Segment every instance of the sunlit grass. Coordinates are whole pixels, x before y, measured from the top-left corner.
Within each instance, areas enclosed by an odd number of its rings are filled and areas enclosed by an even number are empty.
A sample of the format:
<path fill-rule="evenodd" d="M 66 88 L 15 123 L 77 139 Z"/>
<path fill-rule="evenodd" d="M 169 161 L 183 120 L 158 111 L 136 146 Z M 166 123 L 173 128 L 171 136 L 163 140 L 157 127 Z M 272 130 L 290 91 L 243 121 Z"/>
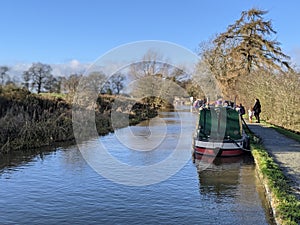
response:
<path fill-rule="evenodd" d="M 59 93 L 40 93 L 39 95 L 43 97 L 53 99 L 53 98 L 57 98 L 64 99 L 65 100 L 67 96 L 67 94 Z"/>

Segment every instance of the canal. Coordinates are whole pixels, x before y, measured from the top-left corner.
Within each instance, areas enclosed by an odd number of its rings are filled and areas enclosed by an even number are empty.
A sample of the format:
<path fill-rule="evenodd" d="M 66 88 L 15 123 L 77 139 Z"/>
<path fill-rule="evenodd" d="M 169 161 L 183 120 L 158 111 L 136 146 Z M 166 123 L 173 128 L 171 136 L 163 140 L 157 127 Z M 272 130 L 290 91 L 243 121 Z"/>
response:
<path fill-rule="evenodd" d="M 232 224 L 274 224 L 264 194 L 263 188 L 255 174 L 255 168 L 252 158 L 248 155 L 240 157 L 221 159 L 213 159 L 205 157 L 190 158 L 179 168 L 173 168 L 175 172 L 168 175 L 167 170 L 162 167 L 158 174 L 165 174 L 157 179 L 153 178 L 151 173 L 142 175 L 139 186 L 137 181 L 130 183 L 129 177 L 122 179 L 122 170 L 117 175 L 112 167 L 111 173 L 107 176 L 96 168 L 88 161 L 88 156 L 102 165 L 110 164 L 99 157 L 91 149 L 95 149 L 99 143 L 107 149 L 110 155 L 117 159 L 122 164 L 136 167 L 146 167 L 170 160 L 175 148 L 180 148 L 188 144 L 186 151 L 191 155 L 191 139 L 194 128 L 191 124 L 195 123 L 196 115 L 187 110 L 180 110 L 176 112 L 161 112 L 157 118 L 151 121 L 146 121 L 138 125 L 121 129 L 112 134 L 81 144 L 80 151 L 76 145 L 56 148 L 52 151 L 46 150 L 37 155 L 7 155 L 1 158 L 0 183 L 0 224 Z M 171 168 L 182 164 L 176 162 L 168 162 Z M 149 141 L 142 152 L 143 138 Z M 179 144 L 181 138 L 185 141 Z M 149 140 L 155 142 L 152 146 Z M 184 123 L 191 120 L 193 123 Z"/>

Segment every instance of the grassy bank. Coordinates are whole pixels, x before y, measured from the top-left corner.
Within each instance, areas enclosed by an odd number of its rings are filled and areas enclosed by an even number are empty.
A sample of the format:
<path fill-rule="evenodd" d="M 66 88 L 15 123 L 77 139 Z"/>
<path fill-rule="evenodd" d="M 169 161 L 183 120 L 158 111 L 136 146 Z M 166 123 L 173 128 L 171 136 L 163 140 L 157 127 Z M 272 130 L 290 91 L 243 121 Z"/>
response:
<path fill-rule="evenodd" d="M 74 140 L 72 117 L 72 102 L 66 96 L 60 95 L 33 94 L 23 89 L 12 87 L 1 87 L 0 90 L 0 153 L 5 153 L 17 150 L 27 150 L 44 146 L 48 146 L 58 142 L 70 141 Z M 146 119 L 151 118 L 157 115 L 156 110 L 147 104 L 140 102 L 133 101 L 132 99 L 118 98 L 118 104 L 122 103 L 120 107 L 116 108 L 113 107 L 116 97 L 112 96 L 105 96 L 99 95 L 95 108 L 95 123 L 99 135 L 103 135 L 113 131 L 116 128 L 124 126 L 128 124 L 119 124 L 112 126 L 111 119 L 111 115 L 112 111 L 117 110 L 120 115 L 129 118 L 129 124 L 131 125 Z"/>
<path fill-rule="evenodd" d="M 275 219 L 278 224 L 289 225 L 295 225 L 300 224 L 300 202 L 292 193 L 289 185 L 288 184 L 288 179 L 284 175 L 278 164 L 274 162 L 272 158 L 263 147 L 260 143 L 252 143 L 252 153 L 254 157 L 257 167 L 258 174 L 264 185 L 266 189 L 267 195 L 273 209 Z"/>

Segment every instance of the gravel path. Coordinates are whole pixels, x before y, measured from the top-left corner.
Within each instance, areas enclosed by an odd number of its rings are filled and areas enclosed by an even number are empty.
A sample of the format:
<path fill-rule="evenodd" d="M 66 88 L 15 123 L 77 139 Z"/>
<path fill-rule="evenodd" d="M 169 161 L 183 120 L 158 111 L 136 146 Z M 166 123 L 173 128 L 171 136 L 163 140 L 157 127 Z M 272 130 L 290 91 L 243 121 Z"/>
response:
<path fill-rule="evenodd" d="M 272 155 L 274 159 L 280 166 L 285 174 L 290 180 L 290 184 L 292 188 L 295 192 L 296 196 L 300 199 L 300 143 L 292 139 L 290 139 L 274 130 L 274 129 L 263 126 L 262 124 L 252 123 L 253 124 L 248 124 L 249 128 L 258 136 L 262 139 L 264 146 L 268 152 Z"/>

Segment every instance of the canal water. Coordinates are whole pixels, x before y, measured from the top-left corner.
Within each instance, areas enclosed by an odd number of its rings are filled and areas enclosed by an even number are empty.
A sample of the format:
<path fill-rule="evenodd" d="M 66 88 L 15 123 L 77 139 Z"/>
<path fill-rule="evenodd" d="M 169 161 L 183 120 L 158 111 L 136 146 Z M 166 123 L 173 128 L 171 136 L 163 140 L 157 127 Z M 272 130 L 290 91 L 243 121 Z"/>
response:
<path fill-rule="evenodd" d="M 273 224 L 269 209 L 264 196 L 263 188 L 255 174 L 255 167 L 250 156 L 221 159 L 215 159 L 204 157 L 191 157 L 174 174 L 160 180 L 153 179 L 153 183 L 145 185 L 138 185 L 109 177 L 90 166 L 85 154 L 95 154 L 88 151 L 99 144 L 105 145 L 111 155 L 123 164 L 139 167 L 145 167 L 157 164 L 166 160 L 173 154 L 175 148 L 172 143 L 180 142 L 179 138 L 185 138 L 189 144 L 194 128 L 184 120 L 196 121 L 196 115 L 186 110 L 174 112 L 161 112 L 157 118 L 151 122 L 146 121 L 138 125 L 121 129 L 116 132 L 81 145 L 81 152 L 76 145 L 56 148 L 52 151 L 44 151 L 37 155 L 7 155 L 1 158 L 0 167 L 0 224 L 231 224 Z M 141 138 L 153 140 L 154 144 L 145 146 L 145 151 L 133 146 L 142 146 Z M 151 174 L 144 174 L 144 179 L 151 180 Z M 181 131 L 190 132 L 189 136 L 181 135 Z M 101 161 L 96 155 L 91 155 L 92 158 Z M 170 165 L 178 165 L 178 162 L 169 162 Z M 164 167 L 158 172 L 164 174 Z"/>

